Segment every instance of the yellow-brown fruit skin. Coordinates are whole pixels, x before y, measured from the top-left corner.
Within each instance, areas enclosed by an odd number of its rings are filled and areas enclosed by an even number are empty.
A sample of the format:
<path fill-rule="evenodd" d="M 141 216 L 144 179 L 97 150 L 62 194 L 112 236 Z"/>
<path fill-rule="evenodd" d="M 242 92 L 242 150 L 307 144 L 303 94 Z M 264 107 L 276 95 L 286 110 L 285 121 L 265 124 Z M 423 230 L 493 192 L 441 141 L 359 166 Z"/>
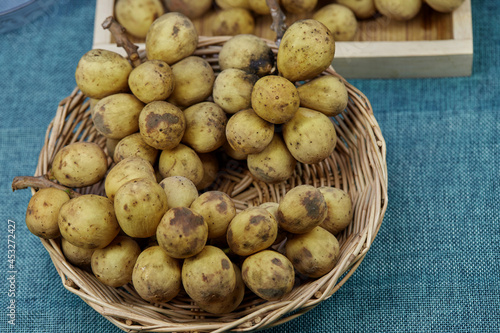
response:
<path fill-rule="evenodd" d="M 175 148 L 181 141 L 186 128 L 186 122 L 184 114 L 178 107 L 165 101 L 154 101 L 145 106 L 140 113 L 138 120 L 139 129 L 143 139 L 147 144 L 157 149 L 162 150 Z"/>
<path fill-rule="evenodd" d="M 201 252 L 205 246 L 208 238 L 208 225 L 204 220 L 203 216 L 188 208 L 184 207 L 176 207 L 167 211 L 161 220 L 156 231 L 156 236 L 158 243 L 167 254 L 173 258 L 182 259 L 191 257 Z"/>
<path fill-rule="evenodd" d="M 290 260 L 297 271 L 311 278 L 318 278 L 326 274 L 332 270 L 337 262 L 339 253 L 339 244 L 335 236 L 326 230 L 318 226 L 307 233 L 293 236 L 287 240 L 285 247 L 286 256 Z"/>
<path fill-rule="evenodd" d="M 444 13 L 448 13 L 452 12 L 462 5 L 465 1 L 466 0 L 424 0 L 431 8 L 439 12 Z"/>
<path fill-rule="evenodd" d="M 119 225 L 116 219 L 112 202 L 107 198 L 98 195 L 88 194 L 71 199 L 61 206 L 58 217 L 58 224 L 61 232 L 61 236 L 74 245 L 80 247 L 90 249 L 102 248 L 108 245 L 118 234 L 120 230 Z"/>
<path fill-rule="evenodd" d="M 107 157 L 101 147 L 94 143 L 86 142 L 76 142 L 62 148 L 57 153 L 52 163 L 51 171 L 54 178 L 63 185 L 69 187 L 83 187 L 95 184 L 104 178 L 108 169 L 108 164 Z"/>
<path fill-rule="evenodd" d="M 274 242 L 277 236 L 278 230 L 278 224 L 272 214 L 264 208 L 252 207 L 244 210 L 236 215 L 231 221 L 227 230 L 227 241 L 230 248 L 233 252 L 240 256 L 247 256 L 270 247 Z"/>
<path fill-rule="evenodd" d="M 390 19 L 401 21 L 407 21 L 415 17 L 419 12 L 421 8 L 422 4 L 422 0 L 374 0 L 375 7 L 380 13 Z"/>
<path fill-rule="evenodd" d="M 132 67 L 128 60 L 119 54 L 111 51 L 100 49 L 93 49 L 84 54 L 78 63 L 75 73 L 75 77 L 76 83 L 82 93 L 91 98 L 98 99 L 117 93 L 127 92 L 129 90 L 128 85 L 128 78 L 131 71 Z"/>
<path fill-rule="evenodd" d="M 162 187 L 154 180 L 146 178 L 140 178 L 131 180 L 120 187 L 116 193 L 114 201 L 115 214 L 118 222 L 123 232 L 129 236 L 136 238 L 146 238 L 155 235 L 158 224 L 168 208 L 166 194 Z"/>
<path fill-rule="evenodd" d="M 307 82 L 297 88 L 301 106 L 318 111 L 329 117 L 335 116 L 343 112 L 347 108 L 349 96 L 345 85 L 341 79 L 332 75 L 324 75 Z"/>
<path fill-rule="evenodd" d="M 145 38 L 152 23 L 160 16 L 164 14 L 164 9 L 162 4 L 162 0 L 150 0 L 146 1 L 142 0 L 117 0 L 115 3 L 115 15 L 116 19 L 126 30 L 130 34 L 140 38 Z"/>
<path fill-rule="evenodd" d="M 182 282 L 185 290 L 190 297 L 196 302 L 220 302 L 230 297 L 236 287 L 236 273 L 230 260 L 224 252 L 220 249 L 211 245 L 207 245 L 201 252 L 196 255 L 189 258 L 185 259 L 182 268 Z"/>
<path fill-rule="evenodd" d="M 71 199 L 65 191 L 53 188 L 45 188 L 37 191 L 31 198 L 28 204 L 25 221 L 28 229 L 32 234 L 45 239 L 53 239 L 60 236 L 60 232 L 58 224 L 58 217 L 61 206 Z"/>
<path fill-rule="evenodd" d="M 189 18 L 183 14 L 176 12 L 170 12 L 161 16 L 152 23 L 148 31 L 145 42 L 146 46 L 146 53 L 149 60 L 155 59 L 164 61 L 171 65 L 191 55 L 196 49 L 198 42 L 198 34 L 195 27 Z"/>
<path fill-rule="evenodd" d="M 242 277 L 245 284 L 251 291 L 261 298 L 270 301 L 279 300 L 286 296 L 293 288 L 295 280 L 295 273 L 292 263 L 284 255 L 272 250 L 265 250 L 256 253 L 246 258 L 242 266 Z"/>
<path fill-rule="evenodd" d="M 170 301 L 181 291 L 181 264 L 179 260 L 169 257 L 163 249 L 159 246 L 152 246 L 142 251 L 138 257 L 135 264 L 132 275 L 132 282 L 137 293 L 146 301 L 158 303 Z"/>
<path fill-rule="evenodd" d="M 319 189 L 324 197 L 328 207 L 328 212 L 325 219 L 320 226 L 335 235 L 347 228 L 352 221 L 354 212 L 351 198 L 347 192 L 333 187 L 320 187 Z"/>
<path fill-rule="evenodd" d="M 258 116 L 267 121 L 274 124 L 282 124 L 293 118 L 300 105 L 300 97 L 294 84 L 284 77 L 273 75 L 269 75 L 259 79 L 255 84 L 251 96 L 251 104 L 253 109 Z"/>
<path fill-rule="evenodd" d="M 207 191 L 202 194 L 196 199 L 192 203 L 190 207 L 191 209 L 201 215 L 204 219 L 208 226 L 208 238 L 211 239 L 221 237 L 225 235 L 229 224 L 236 214 L 235 204 L 231 198 L 226 193 L 219 191 Z"/>
<path fill-rule="evenodd" d="M 289 151 L 296 160 L 305 164 L 314 164 L 322 161 L 329 157 L 333 152 L 337 143 L 337 137 L 335 128 L 331 120 L 321 112 L 306 108 L 301 107 L 292 119 L 283 125 L 283 139 Z"/>
<path fill-rule="evenodd" d="M 320 191 L 311 185 L 299 185 L 287 192 L 279 204 L 277 214 L 279 226 L 286 231 L 297 234 L 307 233 L 323 222 L 327 214 L 327 206 L 324 198 Z"/>
<path fill-rule="evenodd" d="M 277 66 L 278 70 L 282 76 L 293 82 L 310 79 L 315 77 L 324 71 L 331 65 L 335 52 L 335 44 L 334 37 L 327 27 L 318 21 L 311 19 L 306 19 L 297 21 L 291 25 L 285 33 L 279 47 L 277 57 Z"/>
<path fill-rule="evenodd" d="M 109 245 L 104 248 L 95 250 L 92 255 L 91 260 L 91 265 L 92 271 L 99 281 L 106 285 L 113 287 L 119 287 L 131 282 L 133 270 L 137 258 L 142 251 L 136 241 L 129 237 L 125 236 L 117 236 Z"/>

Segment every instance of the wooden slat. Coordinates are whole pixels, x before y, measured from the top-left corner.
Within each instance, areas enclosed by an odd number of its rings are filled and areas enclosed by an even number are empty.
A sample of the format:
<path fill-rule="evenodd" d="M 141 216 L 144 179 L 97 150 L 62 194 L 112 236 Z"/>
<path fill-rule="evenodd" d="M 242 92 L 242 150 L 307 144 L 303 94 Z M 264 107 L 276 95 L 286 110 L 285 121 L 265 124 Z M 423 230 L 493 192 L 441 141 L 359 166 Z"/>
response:
<path fill-rule="evenodd" d="M 472 72 L 473 49 L 472 30 L 471 0 L 466 0 L 461 7 L 450 14 L 437 13 L 425 5 L 417 17 L 407 22 L 399 22 L 382 17 L 359 22 L 359 29 L 354 42 L 336 42 L 336 53 L 333 65 L 336 70 L 346 78 L 392 78 L 469 76 Z M 109 31 L 102 29 L 101 25 L 105 18 L 113 13 L 114 0 L 97 0 L 93 48 L 101 48 L 111 50 L 126 55 L 124 51 L 116 46 Z M 256 21 L 256 27 L 255 34 L 264 38 L 273 40 L 276 36 L 270 28 L 271 20 L 270 16 L 257 16 Z M 201 35 L 210 36 L 210 23 L 215 13 L 208 13 L 203 19 L 192 20 Z M 312 13 L 304 13 L 299 15 L 290 15 L 287 19 L 288 24 L 298 19 L 310 17 Z M 131 38 L 140 48 L 144 50 L 144 41 Z M 325 1 L 320 1 L 319 6 L 324 5 Z"/>

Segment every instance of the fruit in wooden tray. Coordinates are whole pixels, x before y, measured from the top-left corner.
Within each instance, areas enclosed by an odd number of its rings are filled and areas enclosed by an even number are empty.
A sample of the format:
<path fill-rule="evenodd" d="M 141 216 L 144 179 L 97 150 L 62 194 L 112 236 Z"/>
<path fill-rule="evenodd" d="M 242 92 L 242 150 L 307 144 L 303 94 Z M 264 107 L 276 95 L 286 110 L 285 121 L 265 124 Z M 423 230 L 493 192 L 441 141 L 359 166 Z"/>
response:
<path fill-rule="evenodd" d="M 120 287 L 132 281 L 132 275 L 135 263 L 141 252 L 140 248 L 136 241 L 129 237 L 125 236 L 117 236 L 110 244 L 104 248 L 95 250 L 92 255 L 91 260 L 91 265 L 92 271 L 99 281 L 111 287 Z"/>
<path fill-rule="evenodd" d="M 135 289 L 142 299 L 157 303 L 167 302 L 174 298 L 181 291 L 181 262 L 177 259 L 171 257 L 159 246 L 152 246 L 142 251 L 138 257 L 135 263 L 132 274 L 132 282 Z"/>
<path fill-rule="evenodd" d="M 164 0 L 165 5 L 169 12 L 179 12 L 185 15 L 191 19 L 197 18 L 201 16 L 207 12 L 211 8 L 213 0 Z"/>
<path fill-rule="evenodd" d="M 162 60 L 171 65 L 184 58 L 191 55 L 196 49 L 198 42 L 198 34 L 191 20 L 186 16 L 177 12 L 171 12 L 163 15 L 156 19 L 150 27 L 147 34 L 145 42 L 147 58 L 150 59 Z"/>
<path fill-rule="evenodd" d="M 465 0 L 424 0 L 430 7 L 439 12 L 446 13 L 452 12 L 453 11 L 460 7 Z"/>
<path fill-rule="evenodd" d="M 315 8 L 318 2 L 318 0 L 280 0 L 280 3 L 284 10 L 289 13 L 296 14 L 301 14 L 305 12 L 312 12 Z"/>
<path fill-rule="evenodd" d="M 214 18 L 211 23 L 212 23 L 212 34 L 216 36 L 229 35 L 235 36 L 241 34 L 250 34 L 254 33 L 255 27 L 255 20 L 250 10 L 243 8 L 230 8 L 226 9 L 223 9 L 217 12 L 216 13 Z"/>
<path fill-rule="evenodd" d="M 256 14 L 259 15 L 269 15 L 270 13 L 270 9 L 267 3 L 267 0 L 248 0 L 250 9 Z"/>
<path fill-rule="evenodd" d="M 353 40 L 356 34 L 358 26 L 356 16 L 352 10 L 345 6 L 337 4 L 329 4 L 319 9 L 313 14 L 312 18 L 324 24 L 333 34 L 335 41 L 349 41 Z"/>
<path fill-rule="evenodd" d="M 335 52 L 335 44 L 334 37 L 325 25 L 313 19 L 306 19 L 295 22 L 287 29 L 279 46 L 277 57 L 277 67 L 282 76 L 293 82 L 303 80 L 312 79 L 324 71 L 331 65 Z"/>
<path fill-rule="evenodd" d="M 421 8 L 422 4 L 422 0 L 374 0 L 375 7 L 381 14 L 391 19 L 402 21 L 406 21 L 411 19 L 416 16 L 419 12 Z"/>
<path fill-rule="evenodd" d="M 336 3 L 346 6 L 352 10 L 358 19 L 366 19 L 371 17 L 375 15 L 376 9 L 374 4 L 374 0 L 337 0 Z"/>
<path fill-rule="evenodd" d="M 249 2 L 251 0 L 215 0 L 215 4 L 219 7 L 223 9 L 232 8 L 246 8 L 248 9 L 250 7 Z"/>
<path fill-rule="evenodd" d="M 95 184 L 104 178 L 108 169 L 107 157 L 101 147 L 94 143 L 86 142 L 75 142 L 64 147 L 59 150 L 53 160 L 51 171 L 53 177 L 60 183 L 69 187 L 83 187 Z"/>
<path fill-rule="evenodd" d="M 142 38 L 146 37 L 149 28 L 153 22 L 165 12 L 161 0 L 117 0 L 114 7 L 116 20 L 132 35 Z"/>

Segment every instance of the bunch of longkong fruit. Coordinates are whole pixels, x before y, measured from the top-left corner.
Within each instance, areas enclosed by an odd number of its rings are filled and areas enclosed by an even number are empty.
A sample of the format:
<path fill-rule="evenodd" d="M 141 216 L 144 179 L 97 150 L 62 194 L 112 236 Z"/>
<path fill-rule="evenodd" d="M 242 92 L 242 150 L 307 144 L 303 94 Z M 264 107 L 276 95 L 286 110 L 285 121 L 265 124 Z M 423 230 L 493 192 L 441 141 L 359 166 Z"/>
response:
<path fill-rule="evenodd" d="M 136 66 L 117 53 L 101 49 L 90 50 L 79 60 L 75 75 L 77 86 L 91 101 L 91 118 L 98 133 L 107 139 L 106 149 L 92 142 L 76 142 L 61 148 L 54 157 L 49 177 L 58 187 L 41 188 L 33 195 L 28 205 L 26 223 L 31 233 L 46 239 L 60 239 L 63 253 L 72 264 L 89 270 L 104 284 L 117 288 L 130 283 L 144 300 L 156 303 L 168 302 L 184 290 L 201 309 L 213 313 L 233 312 L 243 300 L 245 293 L 252 293 L 265 300 L 278 300 L 286 296 L 301 278 L 317 278 L 330 272 L 339 259 L 339 244 L 336 236 L 350 224 L 353 218 L 353 208 L 349 194 L 338 188 L 301 185 L 292 188 L 278 201 L 238 210 L 228 194 L 210 188 L 220 170 L 217 155 L 222 154 L 246 164 L 254 179 L 271 184 L 285 181 L 293 175 L 297 161 L 306 164 L 317 163 L 331 156 L 337 142 L 336 131 L 331 118 L 346 109 L 348 96 L 344 82 L 333 75 L 321 75 L 330 65 L 334 56 L 335 44 L 331 32 L 321 23 L 312 19 L 297 21 L 286 30 L 276 56 L 266 42 L 252 34 L 237 34 L 221 46 L 218 59 L 218 76 L 205 57 L 193 55 L 199 38 L 191 20 L 182 13 L 170 12 L 158 17 L 148 30 L 146 38 L 146 59 Z M 69 190 L 98 184 L 104 184 L 104 194 L 80 194 Z"/>
<path fill-rule="evenodd" d="M 166 12 L 180 12 L 194 20 L 204 19 L 206 23 L 199 23 L 214 36 L 222 35 L 253 34 L 256 30 L 256 17 L 264 15 L 270 15 L 270 8 L 265 0 L 117 0 L 115 4 L 115 17 L 127 30 L 130 34 L 138 38 L 145 38 L 151 22 Z M 349 41 L 355 38 L 358 27 L 358 21 L 370 19 L 381 15 L 391 20 L 404 21 L 410 20 L 417 15 L 425 4 L 437 12 L 448 13 L 458 8 L 466 0 L 326 0 L 278 0 L 279 4 L 287 15 L 305 15 L 321 22 L 327 26 L 332 33 L 336 41 Z"/>

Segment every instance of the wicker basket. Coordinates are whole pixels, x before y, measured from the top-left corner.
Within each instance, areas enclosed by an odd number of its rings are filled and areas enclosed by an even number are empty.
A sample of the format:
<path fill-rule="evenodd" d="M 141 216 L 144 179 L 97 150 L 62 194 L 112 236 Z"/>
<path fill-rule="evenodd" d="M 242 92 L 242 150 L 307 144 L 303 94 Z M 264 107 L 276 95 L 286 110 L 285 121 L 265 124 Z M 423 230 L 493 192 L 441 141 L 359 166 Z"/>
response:
<path fill-rule="evenodd" d="M 250 331 L 275 326 L 300 316 L 331 296 L 345 283 L 358 267 L 368 251 L 381 225 L 387 206 L 387 186 L 386 145 L 368 100 L 362 93 L 344 80 L 350 97 L 348 108 L 340 115 L 335 117 L 334 125 L 339 139 L 336 149 L 328 159 L 315 165 L 298 164 L 293 177 L 282 183 L 271 185 L 255 180 L 245 168 L 233 168 L 222 170 L 215 183 L 215 189 L 228 193 L 233 199 L 238 210 L 269 201 L 278 202 L 290 188 L 300 184 L 311 184 L 315 186 L 332 186 L 343 189 L 350 194 L 354 207 L 354 218 L 352 224 L 337 237 L 341 246 L 339 261 L 332 271 L 318 279 L 305 280 L 281 301 L 265 301 L 248 292 L 242 304 L 231 314 L 215 315 L 201 311 L 183 292 L 167 304 L 151 304 L 141 299 L 130 285 L 120 288 L 113 288 L 103 285 L 91 274 L 70 264 L 64 257 L 58 240 L 42 240 L 66 289 L 82 298 L 86 303 L 114 324 L 125 331 L 194 332 Z M 46 133 L 45 143 L 40 154 L 35 176 L 46 174 L 57 151 L 67 144 L 77 141 L 93 141 L 105 148 L 105 139 L 96 132 L 90 117 L 89 100 L 76 88 L 72 94 L 60 102 L 57 112 Z M 217 74 L 218 68 L 217 56 L 222 44 L 231 37 L 200 37 L 199 46 L 195 54 L 206 58 L 212 65 Z M 103 182 L 91 187 L 80 189 L 82 193 L 104 194 Z M 322 74 L 340 77 L 332 67 Z M 276 54 L 277 48 L 273 41 L 267 41 Z"/>

